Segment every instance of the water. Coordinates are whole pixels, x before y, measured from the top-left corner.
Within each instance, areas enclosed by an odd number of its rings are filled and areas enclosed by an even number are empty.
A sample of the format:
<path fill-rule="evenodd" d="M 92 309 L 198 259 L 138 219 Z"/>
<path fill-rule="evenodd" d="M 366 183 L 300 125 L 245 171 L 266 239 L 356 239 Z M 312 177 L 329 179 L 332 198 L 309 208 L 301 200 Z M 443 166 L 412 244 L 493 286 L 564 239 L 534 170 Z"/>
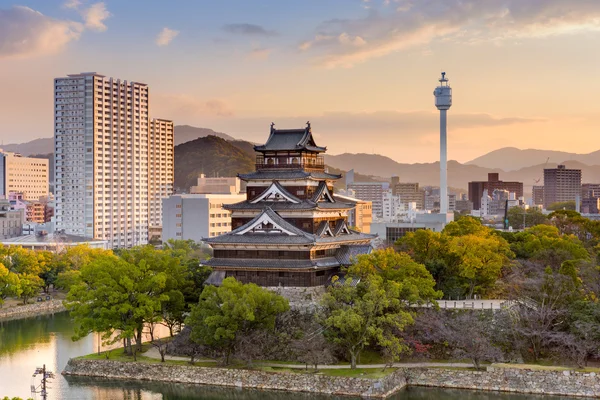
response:
<path fill-rule="evenodd" d="M 45 363 L 48 370 L 56 372 L 56 379 L 52 380 L 49 399 L 88 400 L 193 400 L 200 399 L 223 400 L 276 400 L 280 399 L 299 400 L 326 400 L 341 399 L 331 396 L 320 396 L 279 392 L 269 392 L 165 383 L 115 381 L 76 377 L 65 378 L 60 373 L 70 358 L 98 351 L 98 343 L 96 335 L 91 335 L 77 342 L 72 342 L 73 326 L 67 313 L 56 314 L 12 321 L 0 322 L 0 397 L 9 396 L 30 397 L 30 387 L 34 370 Z M 391 398 L 395 400 L 545 400 L 568 399 L 563 397 L 502 394 L 495 393 L 423 388 L 411 388 Z"/>

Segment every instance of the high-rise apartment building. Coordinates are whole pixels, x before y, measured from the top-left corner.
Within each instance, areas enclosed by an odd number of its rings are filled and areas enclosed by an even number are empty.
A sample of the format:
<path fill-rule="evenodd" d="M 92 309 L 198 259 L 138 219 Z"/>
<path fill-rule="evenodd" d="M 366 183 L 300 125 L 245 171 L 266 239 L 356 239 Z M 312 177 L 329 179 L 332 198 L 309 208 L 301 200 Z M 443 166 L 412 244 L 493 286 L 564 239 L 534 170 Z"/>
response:
<path fill-rule="evenodd" d="M 544 199 L 544 186 L 533 186 L 532 189 L 532 204 L 535 205 L 543 205 Z"/>
<path fill-rule="evenodd" d="M 517 199 L 523 196 L 523 182 L 507 181 L 503 181 L 499 180 L 499 173 L 488 173 L 488 181 L 474 181 L 468 183 L 468 195 L 469 199 L 473 204 L 473 210 L 480 210 L 481 206 L 481 199 L 485 190 L 487 190 L 490 195 L 495 190 L 507 190 L 508 192 L 515 193 Z"/>
<path fill-rule="evenodd" d="M 558 165 L 557 168 L 544 169 L 544 208 L 546 208 L 552 204 L 558 202 L 574 201 L 581 198 L 582 187 L 581 182 L 581 169 L 568 169 L 563 165 Z"/>
<path fill-rule="evenodd" d="M 383 182 L 354 182 L 347 185 L 348 189 L 354 191 L 354 196 L 358 199 L 372 202 L 372 211 L 374 216 L 381 218 L 383 217 Z"/>
<path fill-rule="evenodd" d="M 7 152 L 0 151 L 0 194 L 6 199 L 11 192 L 17 193 L 21 193 L 24 200 L 37 200 L 49 194 L 49 179 L 48 160 L 39 158 L 24 157 L 17 153 Z"/>
<path fill-rule="evenodd" d="M 407 207 L 409 203 L 416 203 L 417 209 L 424 209 L 425 205 L 425 191 L 419 188 L 419 183 L 408 183 L 396 182 L 392 181 L 392 194 L 400 197 L 401 204 Z"/>
<path fill-rule="evenodd" d="M 149 194 L 149 230 L 158 229 L 162 226 L 162 199 L 167 198 L 173 194 L 174 172 L 174 126 L 173 121 L 161 119 L 151 119 L 150 123 L 148 151 L 149 158 L 148 162 L 149 170 L 148 180 Z"/>
<path fill-rule="evenodd" d="M 163 185 L 168 191 L 167 174 L 171 163 L 167 130 L 172 129 L 170 121 L 156 120 L 152 122 L 154 130 L 152 136 L 149 115 L 149 92 L 147 84 L 105 77 L 96 73 L 81 73 L 55 79 L 55 203 L 56 229 L 70 234 L 107 240 L 109 247 L 128 247 L 147 243 L 152 203 L 150 193 L 160 193 Z"/>

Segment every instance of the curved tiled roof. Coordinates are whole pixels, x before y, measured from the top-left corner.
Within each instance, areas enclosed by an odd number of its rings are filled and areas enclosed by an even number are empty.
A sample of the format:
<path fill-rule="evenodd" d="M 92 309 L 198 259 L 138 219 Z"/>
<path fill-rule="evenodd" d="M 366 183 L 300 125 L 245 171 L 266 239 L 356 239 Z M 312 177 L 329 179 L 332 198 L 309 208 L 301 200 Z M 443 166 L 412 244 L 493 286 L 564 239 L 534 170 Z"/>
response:
<path fill-rule="evenodd" d="M 289 171 L 261 170 L 245 174 L 238 174 L 237 176 L 244 181 L 253 180 L 293 180 L 304 179 L 327 180 L 336 180 L 341 178 L 341 175 L 331 174 L 324 172 L 317 172 L 319 171 L 309 172 L 300 169 Z"/>
<path fill-rule="evenodd" d="M 322 152 L 327 151 L 325 147 L 317 146 L 312 135 L 311 129 L 309 123 L 305 128 L 297 129 L 275 129 L 272 125 L 269 137 L 264 145 L 254 146 L 255 151 L 261 152 L 268 151 L 291 151 L 306 150 L 316 152 Z"/>

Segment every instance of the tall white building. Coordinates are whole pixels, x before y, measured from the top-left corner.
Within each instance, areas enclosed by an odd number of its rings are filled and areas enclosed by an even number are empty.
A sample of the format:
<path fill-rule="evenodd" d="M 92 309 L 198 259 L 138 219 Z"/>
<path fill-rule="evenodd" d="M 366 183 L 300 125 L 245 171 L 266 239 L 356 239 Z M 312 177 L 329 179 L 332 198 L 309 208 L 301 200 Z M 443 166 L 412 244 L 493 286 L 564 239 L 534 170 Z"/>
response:
<path fill-rule="evenodd" d="M 24 157 L 17 153 L 5 152 L 0 149 L 0 195 L 7 199 L 10 193 L 23 193 L 23 200 L 32 200 L 36 201 L 45 196 L 49 196 L 49 181 L 48 160 L 39 158 Z"/>
<path fill-rule="evenodd" d="M 173 194 L 174 172 L 174 128 L 173 121 L 161 119 L 151 119 L 150 124 L 149 147 L 149 221 L 150 230 L 162 228 L 162 199 L 167 198 Z"/>
<path fill-rule="evenodd" d="M 150 188 L 160 187 L 160 174 L 150 167 L 149 160 L 162 162 L 162 153 L 167 166 L 166 133 L 164 154 L 160 149 L 161 134 L 157 145 L 150 134 L 149 103 L 149 93 L 147 84 L 105 77 L 96 73 L 81 73 L 55 79 L 55 165 L 56 229 L 69 234 L 107 240 L 109 247 L 128 247 L 147 243 L 150 213 Z"/>

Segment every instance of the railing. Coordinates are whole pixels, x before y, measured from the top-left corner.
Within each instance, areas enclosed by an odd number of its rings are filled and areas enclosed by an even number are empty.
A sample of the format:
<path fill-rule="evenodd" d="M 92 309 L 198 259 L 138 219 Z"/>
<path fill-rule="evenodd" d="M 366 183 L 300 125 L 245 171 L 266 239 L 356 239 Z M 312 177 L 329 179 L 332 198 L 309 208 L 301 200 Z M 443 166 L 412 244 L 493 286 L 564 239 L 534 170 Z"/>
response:
<path fill-rule="evenodd" d="M 256 156 L 256 170 L 265 169 L 305 169 L 324 170 L 325 167 L 324 158 L 320 156 L 310 158 L 302 157 L 272 157 Z"/>

